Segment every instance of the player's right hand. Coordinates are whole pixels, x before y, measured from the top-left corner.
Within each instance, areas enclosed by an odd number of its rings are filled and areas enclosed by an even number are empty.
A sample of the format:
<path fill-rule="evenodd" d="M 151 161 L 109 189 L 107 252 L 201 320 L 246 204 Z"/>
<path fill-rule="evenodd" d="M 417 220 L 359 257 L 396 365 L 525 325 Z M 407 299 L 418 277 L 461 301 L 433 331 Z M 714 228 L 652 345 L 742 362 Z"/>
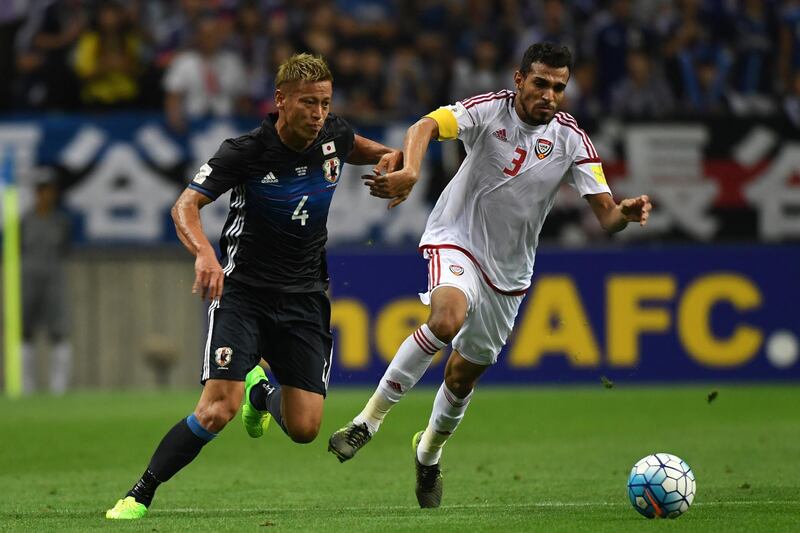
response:
<path fill-rule="evenodd" d="M 366 175 L 362 177 L 364 184 L 370 188 L 370 194 L 377 197 L 389 199 L 393 200 L 388 204 L 388 210 L 401 203 L 408 197 L 412 190 L 418 179 L 418 175 L 410 168 L 403 168 L 403 169 L 383 175 L 378 174 L 374 176 Z"/>
<path fill-rule="evenodd" d="M 192 289 L 193 294 L 199 294 L 203 300 L 207 297 L 211 300 L 219 299 L 222 295 L 224 279 L 224 272 L 215 254 L 212 252 L 198 253 L 195 263 L 195 280 Z"/>

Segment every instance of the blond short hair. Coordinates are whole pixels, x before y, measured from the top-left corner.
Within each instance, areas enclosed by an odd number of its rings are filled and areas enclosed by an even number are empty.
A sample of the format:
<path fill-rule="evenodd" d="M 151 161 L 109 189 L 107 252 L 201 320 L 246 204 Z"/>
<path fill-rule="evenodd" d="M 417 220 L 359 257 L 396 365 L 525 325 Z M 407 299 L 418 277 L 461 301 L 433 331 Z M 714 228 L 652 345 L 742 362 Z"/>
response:
<path fill-rule="evenodd" d="M 306 53 L 292 55 L 279 66 L 276 81 L 276 87 L 280 88 L 283 84 L 298 81 L 312 82 L 327 81 L 333 81 L 333 76 L 327 64 L 323 58 Z"/>

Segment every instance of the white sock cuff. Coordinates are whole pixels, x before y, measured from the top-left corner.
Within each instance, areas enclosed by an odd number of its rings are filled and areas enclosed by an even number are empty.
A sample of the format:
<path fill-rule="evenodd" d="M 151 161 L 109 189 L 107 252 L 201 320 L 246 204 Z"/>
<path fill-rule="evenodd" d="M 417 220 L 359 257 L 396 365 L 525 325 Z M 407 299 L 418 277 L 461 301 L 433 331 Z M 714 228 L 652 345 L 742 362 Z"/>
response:
<path fill-rule="evenodd" d="M 448 344 L 440 340 L 432 333 L 427 324 L 423 323 L 421 327 L 414 331 L 412 335 L 415 341 L 423 351 L 431 355 L 433 355 Z"/>
<path fill-rule="evenodd" d="M 460 408 L 464 407 L 470 402 L 471 398 L 474 393 L 474 388 L 465 398 L 460 398 L 448 388 L 444 381 L 440 387 L 445 398 L 453 407 Z"/>

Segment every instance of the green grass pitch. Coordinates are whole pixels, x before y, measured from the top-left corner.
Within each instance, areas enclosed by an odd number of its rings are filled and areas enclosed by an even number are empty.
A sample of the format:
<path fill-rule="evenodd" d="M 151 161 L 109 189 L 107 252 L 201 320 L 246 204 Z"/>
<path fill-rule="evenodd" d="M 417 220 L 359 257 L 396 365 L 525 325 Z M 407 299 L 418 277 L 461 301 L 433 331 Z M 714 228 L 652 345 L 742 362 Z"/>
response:
<path fill-rule="evenodd" d="M 247 437 L 238 418 L 202 452 L 198 459 L 159 490 L 148 517 L 135 523 L 108 522 L 103 514 L 140 476 L 161 436 L 178 418 L 189 414 L 200 391 L 160 392 L 78 393 L 61 398 L 35 397 L 16 401 L 0 400 L 0 502 L 0 531 L 480 531 L 683 531 L 800 531 L 800 389 L 795 385 L 720 387 L 718 397 L 710 404 L 706 397 L 716 387 L 704 386 L 605 389 L 598 387 L 479 388 L 462 425 L 446 447 L 442 463 L 446 482 L 442 509 L 420 510 L 415 502 L 411 435 L 427 423 L 434 391 L 428 388 L 415 389 L 389 416 L 381 431 L 355 459 L 342 465 L 326 449 L 328 435 L 358 411 L 372 390 L 332 388 L 319 440 L 309 445 L 292 444 L 275 426 L 261 440 Z M 635 460 L 659 450 L 683 457 L 695 470 L 698 492 L 692 509 L 678 520 L 647 520 L 631 509 L 626 496 L 626 477 Z"/>

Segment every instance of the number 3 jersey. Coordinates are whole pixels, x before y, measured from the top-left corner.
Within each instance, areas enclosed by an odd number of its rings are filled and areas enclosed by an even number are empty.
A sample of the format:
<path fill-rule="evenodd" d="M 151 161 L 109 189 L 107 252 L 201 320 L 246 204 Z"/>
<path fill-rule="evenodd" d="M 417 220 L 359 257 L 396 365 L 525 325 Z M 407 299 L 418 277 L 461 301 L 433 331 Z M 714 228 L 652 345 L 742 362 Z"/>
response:
<path fill-rule="evenodd" d="M 424 249 L 449 248 L 460 250 L 478 266 L 484 279 L 493 289 L 505 294 L 524 294 L 530 284 L 539 234 L 544 221 L 554 202 L 557 191 L 565 180 L 582 195 L 610 192 L 604 176 L 600 160 L 588 136 L 570 115 L 560 112 L 547 124 L 532 126 L 522 121 L 514 109 L 515 93 L 507 90 L 473 97 L 427 114 L 439 124 L 439 140 L 458 138 L 463 141 L 467 155 L 456 174 L 442 193 L 430 215 L 419 246 Z"/>
<path fill-rule="evenodd" d="M 347 121 L 330 114 L 316 139 L 305 151 L 297 152 L 282 143 L 275 128 L 276 114 L 267 117 L 260 127 L 242 136 L 224 141 L 217 152 L 199 171 L 188 186 L 214 200 L 231 188 L 230 210 L 220 238 L 221 262 L 227 277 L 251 286 L 272 289 L 282 292 L 311 292 L 326 289 L 328 278 L 325 251 L 329 207 L 340 178 L 343 164 L 353 149 L 354 133 Z"/>

